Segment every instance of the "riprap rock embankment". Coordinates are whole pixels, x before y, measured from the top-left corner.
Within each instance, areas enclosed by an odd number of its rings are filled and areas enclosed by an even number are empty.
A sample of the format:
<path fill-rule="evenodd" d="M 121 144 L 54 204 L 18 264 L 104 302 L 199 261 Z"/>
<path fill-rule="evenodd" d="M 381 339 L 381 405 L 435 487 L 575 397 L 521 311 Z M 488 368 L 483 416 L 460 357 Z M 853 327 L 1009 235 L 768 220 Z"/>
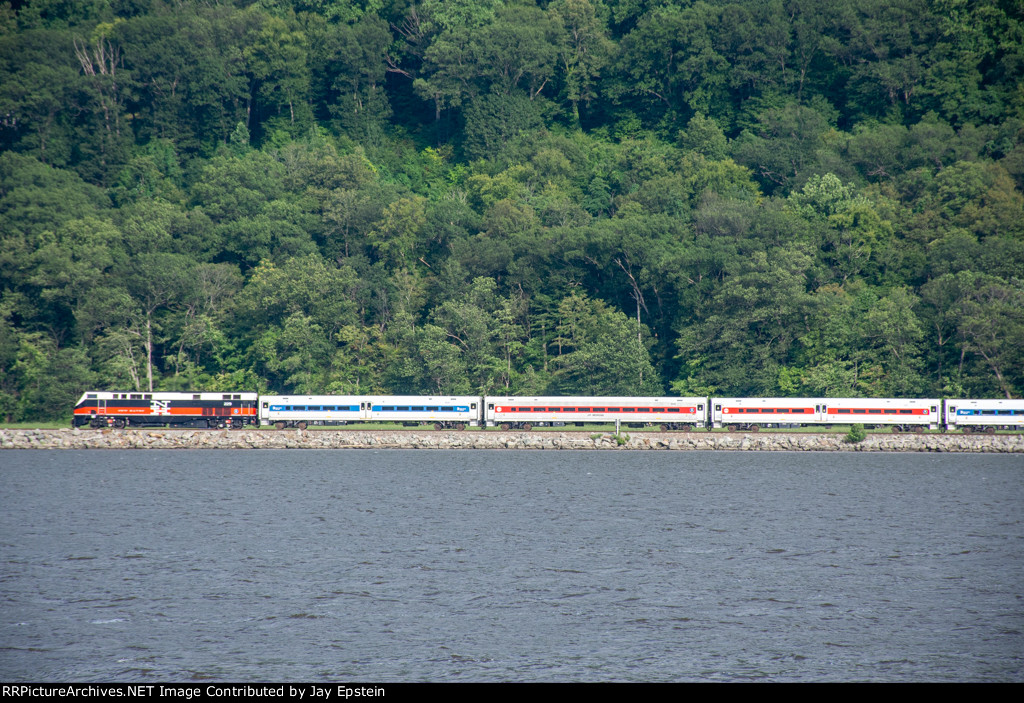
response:
<path fill-rule="evenodd" d="M 635 433 L 618 439 L 610 433 L 558 432 L 433 431 L 299 430 L 180 430 L 158 429 L 121 430 L 54 429 L 1 429 L 0 448 L 13 449 L 467 449 L 685 450 L 977 452 L 1024 453 L 1024 434 L 991 435 L 925 434 L 917 435 L 871 434 L 861 443 L 850 445 L 842 434 L 746 433 L 697 432 L 689 433 Z"/>

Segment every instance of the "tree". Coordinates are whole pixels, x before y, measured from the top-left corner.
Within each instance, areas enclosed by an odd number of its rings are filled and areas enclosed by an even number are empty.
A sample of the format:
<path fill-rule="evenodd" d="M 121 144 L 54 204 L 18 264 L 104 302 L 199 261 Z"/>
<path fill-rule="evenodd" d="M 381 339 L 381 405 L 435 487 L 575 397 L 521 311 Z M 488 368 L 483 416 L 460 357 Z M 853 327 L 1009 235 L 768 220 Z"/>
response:
<path fill-rule="evenodd" d="M 637 25 L 620 43 L 615 81 L 610 87 L 612 98 L 622 101 L 632 96 L 640 112 L 647 114 L 652 122 L 666 115 L 678 114 L 686 118 L 698 112 L 719 117 L 729 114 L 727 91 L 729 63 L 716 49 L 712 38 L 718 29 L 720 10 L 704 2 L 697 2 L 684 10 L 671 6 L 650 11 L 641 18 Z"/>
<path fill-rule="evenodd" d="M 876 387 L 867 389 L 870 396 L 916 397 L 924 391 L 924 384 L 920 372 L 922 365 L 920 343 L 924 336 L 920 322 L 913 309 L 919 303 L 919 299 L 904 287 L 898 287 L 881 299 L 867 312 L 861 325 L 864 340 L 872 347 L 874 352 L 868 361 L 883 369 L 884 375 Z"/>
<path fill-rule="evenodd" d="M 676 389 L 697 387 L 730 395 L 745 396 L 770 395 L 774 391 L 780 369 L 788 364 L 811 300 L 806 290 L 810 256 L 796 247 L 752 252 L 747 259 L 732 264 L 730 273 L 715 291 L 707 309 L 711 312 L 694 324 L 680 323 L 677 343 L 683 366 Z"/>
<path fill-rule="evenodd" d="M 892 224 L 883 219 L 867 198 L 856 195 L 852 183 L 844 186 L 836 175 L 829 173 L 822 176 L 811 176 L 801 190 L 790 195 L 789 202 L 813 222 L 821 227 L 821 242 L 824 258 L 840 282 L 844 282 L 866 271 L 874 253 L 887 245 L 893 234 Z"/>
<path fill-rule="evenodd" d="M 73 51 L 70 33 L 46 30 L 32 30 L 20 33 L 0 33 L 0 93 L 0 112 L 4 117 L 0 122 L 0 145 L 3 151 L 10 149 L 32 154 L 43 163 L 64 167 L 70 161 L 73 141 L 71 116 L 66 109 L 68 99 L 79 80 L 73 64 L 59 60 Z"/>
<path fill-rule="evenodd" d="M 140 340 L 145 353 L 146 390 L 153 391 L 155 386 L 156 347 L 158 343 L 159 324 L 156 318 L 158 312 L 178 304 L 189 296 L 189 290 L 194 280 L 192 273 L 195 262 L 183 255 L 160 252 L 140 254 L 130 262 L 130 271 L 123 274 L 127 289 L 136 307 L 130 316 L 125 331 Z"/>
<path fill-rule="evenodd" d="M 252 94 L 255 102 L 249 124 L 250 130 L 259 135 L 258 139 L 276 129 L 283 129 L 294 137 L 305 133 L 310 126 L 312 116 L 308 106 L 310 79 L 308 63 L 308 43 L 305 35 L 280 18 L 267 15 L 250 38 L 243 52 L 250 72 Z"/>
<path fill-rule="evenodd" d="M 365 15 L 353 24 L 311 23 L 311 58 L 314 78 L 320 80 L 319 85 L 314 84 L 318 94 L 316 98 L 331 117 L 335 118 L 340 126 L 354 136 L 366 138 L 382 128 L 391 111 L 384 85 L 388 66 L 386 57 L 393 40 L 385 22 L 374 15 Z"/>
<path fill-rule="evenodd" d="M 733 157 L 741 164 L 750 167 L 766 192 L 787 191 L 809 176 L 811 171 L 817 163 L 824 145 L 822 138 L 830 128 L 828 116 L 818 109 L 788 101 L 784 106 L 769 108 L 759 115 L 756 128 L 744 131 L 732 144 Z"/>
<path fill-rule="evenodd" d="M 565 395 L 658 395 L 662 393 L 660 382 L 649 358 L 648 349 L 647 329 L 622 313 L 609 308 L 605 303 L 574 292 L 559 303 L 556 343 L 560 352 L 552 362 L 554 369 L 551 391 Z"/>
<path fill-rule="evenodd" d="M 521 91 L 516 91 L 509 93 L 491 93 L 474 99 L 465 111 L 465 132 L 464 147 L 468 158 L 494 158 L 511 139 L 522 133 L 533 133 L 541 127 L 543 122 L 538 104 Z"/>
<path fill-rule="evenodd" d="M 404 268 L 416 260 L 422 233 L 426 222 L 425 198 L 415 196 L 410 198 L 402 198 L 390 204 L 386 207 L 382 218 L 368 234 L 367 239 L 376 249 L 382 261 L 395 268 Z"/>
<path fill-rule="evenodd" d="M 17 416 L 21 421 L 44 420 L 68 417 L 71 409 L 84 388 L 95 387 L 94 375 L 90 367 L 90 360 L 83 349 L 73 347 L 59 348 L 43 335 L 35 333 L 22 336 L 14 371 L 21 379 L 21 390 L 18 402 Z"/>
<path fill-rule="evenodd" d="M 1024 368 L 1024 357 L 1020 345 L 1010 341 L 1024 339 L 1024 285 L 1018 280 L 1006 282 L 979 274 L 972 277 L 971 286 L 958 309 L 958 330 L 965 352 L 980 356 L 984 364 L 994 377 L 999 391 L 1009 399 L 1022 390 L 1013 379 L 1019 379 Z"/>
<path fill-rule="evenodd" d="M 85 179 L 106 186 L 127 159 L 130 141 L 126 111 L 126 103 L 131 84 L 131 74 L 124 70 L 123 53 L 120 44 L 113 36 L 115 24 L 100 23 L 89 38 L 74 37 L 74 53 L 81 68 L 80 91 L 77 95 L 78 107 L 82 116 L 77 132 L 77 168 Z"/>
<path fill-rule="evenodd" d="M 588 106 L 599 97 L 600 79 L 613 54 L 615 47 L 608 35 L 607 27 L 609 12 L 603 0 L 557 0 L 549 5 L 548 12 L 560 23 L 563 39 L 558 45 L 558 58 L 564 81 L 564 95 L 571 105 L 574 121 L 578 124 L 580 120 L 580 103 Z"/>
<path fill-rule="evenodd" d="M 323 329 L 304 314 L 296 312 L 289 316 L 280 326 L 274 325 L 268 329 L 256 340 L 252 353 L 256 367 L 268 373 L 272 386 L 300 394 L 315 394 L 323 392 L 325 371 L 329 366 L 333 345 Z"/>

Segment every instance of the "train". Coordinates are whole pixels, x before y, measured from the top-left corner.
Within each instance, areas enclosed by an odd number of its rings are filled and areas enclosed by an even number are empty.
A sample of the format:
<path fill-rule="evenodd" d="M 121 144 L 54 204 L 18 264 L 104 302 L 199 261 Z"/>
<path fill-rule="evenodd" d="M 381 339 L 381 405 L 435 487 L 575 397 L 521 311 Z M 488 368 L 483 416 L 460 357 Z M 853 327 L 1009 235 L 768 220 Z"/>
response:
<path fill-rule="evenodd" d="M 305 429 L 311 426 L 341 426 L 375 421 L 464 431 L 469 426 L 528 431 L 541 426 L 577 426 L 614 423 L 628 427 L 659 426 L 663 431 L 725 428 L 736 431 L 758 431 L 762 428 L 821 428 L 857 424 L 872 428 L 890 428 L 894 432 L 922 432 L 928 429 L 969 433 L 1024 429 L 1024 400 L 998 399 L 816 398 L 622 397 L 563 396 L 261 395 L 254 392 L 155 392 L 89 391 L 82 394 L 73 411 L 72 427 L 111 428 L 172 427 L 187 428 L 240 429 L 248 426 Z"/>

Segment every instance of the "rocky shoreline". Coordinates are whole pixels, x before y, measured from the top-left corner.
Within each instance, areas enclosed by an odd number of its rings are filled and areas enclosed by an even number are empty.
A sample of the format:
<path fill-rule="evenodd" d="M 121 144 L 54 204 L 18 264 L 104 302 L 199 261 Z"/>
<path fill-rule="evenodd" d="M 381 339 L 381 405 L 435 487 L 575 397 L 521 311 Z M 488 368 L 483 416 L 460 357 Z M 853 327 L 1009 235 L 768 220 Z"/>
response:
<path fill-rule="evenodd" d="M 843 434 L 744 433 L 704 432 L 683 433 L 641 432 L 616 437 L 611 433 L 562 432 L 428 431 L 303 430 L 172 430 L 166 429 L 112 430 L 68 429 L 0 429 L 0 449 L 439 449 L 600 450 L 737 450 L 760 451 L 836 451 L 1024 453 L 1024 434 L 978 435 L 948 434 L 868 434 L 865 440 L 856 444 L 847 443 Z"/>

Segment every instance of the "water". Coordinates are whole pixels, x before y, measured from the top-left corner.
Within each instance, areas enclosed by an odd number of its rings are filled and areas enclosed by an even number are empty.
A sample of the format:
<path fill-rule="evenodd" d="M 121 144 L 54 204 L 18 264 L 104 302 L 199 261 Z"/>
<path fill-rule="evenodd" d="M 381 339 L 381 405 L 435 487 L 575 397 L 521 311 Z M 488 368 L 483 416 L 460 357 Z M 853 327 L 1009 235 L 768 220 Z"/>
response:
<path fill-rule="evenodd" d="M 364 451 L 4 451 L 0 455 L 0 681 L 835 681 L 1021 681 L 1024 650 L 1024 462 L 1014 456 L 847 453 Z"/>

